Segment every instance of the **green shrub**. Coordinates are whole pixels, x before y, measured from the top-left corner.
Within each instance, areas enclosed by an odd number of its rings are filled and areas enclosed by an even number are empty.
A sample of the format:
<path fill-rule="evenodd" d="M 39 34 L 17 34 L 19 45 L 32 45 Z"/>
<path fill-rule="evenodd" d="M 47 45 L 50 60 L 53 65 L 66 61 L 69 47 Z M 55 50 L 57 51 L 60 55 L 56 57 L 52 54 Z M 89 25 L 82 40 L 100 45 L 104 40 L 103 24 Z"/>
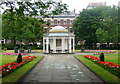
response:
<path fill-rule="evenodd" d="M 22 61 L 22 56 L 19 52 L 17 59 L 17 63 L 21 63 Z"/>
<path fill-rule="evenodd" d="M 99 58 L 101 59 L 99 60 L 104 62 L 104 55 L 105 54 L 101 53 Z"/>
<path fill-rule="evenodd" d="M 78 50 L 82 49 L 81 48 L 81 46 L 79 45 L 75 45 L 75 49 Z"/>
<path fill-rule="evenodd" d="M 12 43 L 8 44 L 2 44 L 2 49 L 7 48 L 7 50 L 13 50 L 14 48 L 14 44 Z"/>
<path fill-rule="evenodd" d="M 7 48 L 2 49 L 5 51 L 7 51 Z"/>

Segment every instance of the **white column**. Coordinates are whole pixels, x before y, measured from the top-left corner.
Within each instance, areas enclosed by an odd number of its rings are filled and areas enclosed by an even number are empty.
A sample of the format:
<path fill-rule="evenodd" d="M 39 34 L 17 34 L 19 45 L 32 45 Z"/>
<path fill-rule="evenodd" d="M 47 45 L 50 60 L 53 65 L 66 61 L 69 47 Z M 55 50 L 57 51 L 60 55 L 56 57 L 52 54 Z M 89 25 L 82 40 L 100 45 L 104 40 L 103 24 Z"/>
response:
<path fill-rule="evenodd" d="M 43 37 L 43 53 L 45 53 L 45 37 Z"/>
<path fill-rule="evenodd" d="M 74 46 L 75 42 L 75 37 L 73 37 L 73 53 L 75 53 L 75 44 Z"/>
<path fill-rule="evenodd" d="M 4 45 L 5 43 L 5 38 L 4 40 Z"/>
<path fill-rule="evenodd" d="M 62 38 L 62 53 L 66 52 L 65 51 L 65 44 L 64 46 L 65 42 L 65 38 Z"/>
<path fill-rule="evenodd" d="M 53 37 L 53 53 L 56 53 L 56 37 Z"/>
<path fill-rule="evenodd" d="M 71 37 L 69 37 L 69 53 L 71 53 Z"/>
<path fill-rule="evenodd" d="M 48 49 L 49 47 L 49 37 L 46 37 L 46 53 L 50 53 L 49 52 L 48 50 L 50 49 Z"/>

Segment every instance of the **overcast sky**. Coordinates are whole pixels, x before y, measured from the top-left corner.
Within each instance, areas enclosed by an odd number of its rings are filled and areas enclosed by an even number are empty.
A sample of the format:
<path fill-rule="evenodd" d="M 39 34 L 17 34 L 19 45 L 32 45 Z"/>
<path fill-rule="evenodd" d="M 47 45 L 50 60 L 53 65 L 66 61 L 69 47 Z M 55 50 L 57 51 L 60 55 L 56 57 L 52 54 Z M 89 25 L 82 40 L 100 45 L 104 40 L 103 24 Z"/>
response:
<path fill-rule="evenodd" d="M 82 11 L 83 9 L 86 9 L 86 8 L 90 2 L 106 2 L 106 4 L 108 7 L 109 5 L 118 5 L 118 3 L 120 0 L 61 0 L 63 3 L 66 3 L 69 7 L 68 8 L 69 11 L 73 11 L 75 9 L 75 11 L 76 13 L 79 13 L 79 11 Z M 1 12 L 3 12 L 2 10 Z M 57 0 L 54 1 L 57 1 Z M 34 1 L 34 0 L 33 0 Z M 59 0 L 58 0 L 59 1 Z"/>
<path fill-rule="evenodd" d="M 90 2 L 106 2 L 106 5 L 118 5 L 118 3 L 120 0 L 62 0 L 62 2 L 67 4 L 69 7 L 68 6 L 69 11 L 73 11 L 75 9 L 77 14 L 78 13 L 80 12 L 78 11 L 82 11 L 82 9 L 86 8 Z"/>

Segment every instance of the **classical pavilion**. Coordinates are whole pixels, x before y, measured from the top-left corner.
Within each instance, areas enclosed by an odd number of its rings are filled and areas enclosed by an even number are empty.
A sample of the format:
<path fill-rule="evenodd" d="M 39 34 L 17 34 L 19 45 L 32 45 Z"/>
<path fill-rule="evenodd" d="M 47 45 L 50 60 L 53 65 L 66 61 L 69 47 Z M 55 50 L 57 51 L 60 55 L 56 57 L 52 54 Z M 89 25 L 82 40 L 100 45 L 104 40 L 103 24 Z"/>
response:
<path fill-rule="evenodd" d="M 43 38 L 43 53 L 75 53 L 75 44 L 74 46 L 75 42 L 75 35 L 71 33 L 68 32 L 68 30 L 61 26 L 57 26 L 53 27 L 52 29 L 50 29 L 49 33 L 45 34 Z"/>

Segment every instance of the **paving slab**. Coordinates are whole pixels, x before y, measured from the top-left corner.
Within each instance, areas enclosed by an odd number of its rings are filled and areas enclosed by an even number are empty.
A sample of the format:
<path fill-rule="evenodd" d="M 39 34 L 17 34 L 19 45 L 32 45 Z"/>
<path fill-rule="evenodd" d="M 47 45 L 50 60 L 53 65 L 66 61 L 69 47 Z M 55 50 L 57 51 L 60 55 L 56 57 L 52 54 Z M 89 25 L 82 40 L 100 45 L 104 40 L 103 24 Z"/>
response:
<path fill-rule="evenodd" d="M 67 82 L 71 83 L 80 82 L 98 82 L 102 83 L 105 82 L 101 79 L 87 68 L 84 65 L 74 58 L 75 57 L 73 56 L 77 54 L 43 54 L 41 52 L 41 55 L 45 56 L 43 60 L 39 63 L 36 66 L 22 81 L 23 82 L 52 82 L 50 83 L 55 82 Z M 34 54 L 36 53 L 32 54 L 33 55 L 40 55 L 40 53 L 38 53 Z M 78 54 L 80 53 L 76 53 Z"/>

